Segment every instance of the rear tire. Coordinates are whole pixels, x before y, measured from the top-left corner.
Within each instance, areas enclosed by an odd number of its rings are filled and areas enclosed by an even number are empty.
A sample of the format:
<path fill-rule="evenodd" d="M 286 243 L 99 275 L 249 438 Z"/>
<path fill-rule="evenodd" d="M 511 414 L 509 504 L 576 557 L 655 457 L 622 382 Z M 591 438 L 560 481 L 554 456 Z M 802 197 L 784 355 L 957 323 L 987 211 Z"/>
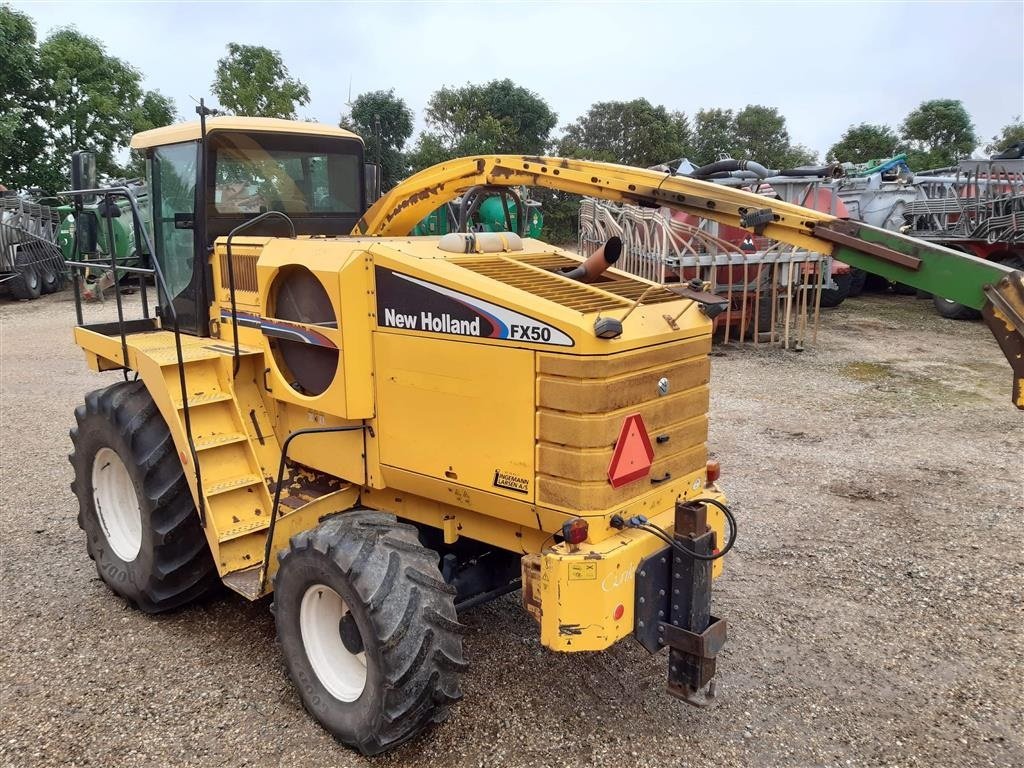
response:
<path fill-rule="evenodd" d="M 1004 266 L 1006 266 L 1016 270 L 1020 270 L 1024 271 L 1024 253 L 1015 252 L 1000 262 Z"/>
<path fill-rule="evenodd" d="M 174 609 L 199 597 L 220 582 L 170 433 L 143 382 L 120 382 L 88 394 L 75 413 L 77 424 L 70 432 L 74 450 L 69 457 L 76 475 L 71 487 L 79 501 L 78 525 L 85 531 L 88 555 L 94 560 L 99 576 L 114 592 L 148 614 Z"/>
<path fill-rule="evenodd" d="M 368 755 L 380 753 L 407 741 L 429 725 L 446 719 L 451 705 L 460 699 L 459 674 L 465 667 L 462 651 L 462 627 L 457 620 L 454 601 L 455 589 L 442 581 L 437 553 L 420 545 L 415 527 L 397 522 L 393 515 L 366 511 L 345 512 L 293 537 L 288 550 L 279 554 L 280 566 L 274 581 L 274 611 L 279 641 L 289 673 L 308 712 L 340 741 Z"/>
<path fill-rule="evenodd" d="M 893 292 L 898 295 L 911 296 L 915 296 L 917 293 L 917 288 L 900 282 L 892 282 L 892 288 Z"/>
<path fill-rule="evenodd" d="M 51 256 L 39 262 L 37 270 L 41 281 L 41 293 L 46 294 L 58 292 L 64 288 L 64 277 L 61 267 L 63 266 L 62 261 L 58 267 L 58 261 Z"/>
<path fill-rule="evenodd" d="M 19 300 L 33 300 L 40 297 L 42 289 L 42 282 L 38 271 L 32 263 L 30 255 L 20 252 L 15 258 L 14 268 L 18 272 L 16 276 L 7 281 L 12 296 Z"/>
<path fill-rule="evenodd" d="M 859 296 L 864 292 L 868 276 L 866 271 L 858 268 L 851 268 L 851 281 L 849 293 L 850 298 Z"/>
<path fill-rule="evenodd" d="M 836 289 L 821 289 L 820 307 L 833 308 L 840 306 L 850 293 L 852 279 L 852 275 L 849 273 L 833 275 L 832 279 L 836 284 Z"/>
<path fill-rule="evenodd" d="M 963 305 L 957 302 L 933 295 L 933 303 L 937 312 L 944 318 L 956 320 L 974 320 L 980 318 L 981 314 L 977 310 Z"/>

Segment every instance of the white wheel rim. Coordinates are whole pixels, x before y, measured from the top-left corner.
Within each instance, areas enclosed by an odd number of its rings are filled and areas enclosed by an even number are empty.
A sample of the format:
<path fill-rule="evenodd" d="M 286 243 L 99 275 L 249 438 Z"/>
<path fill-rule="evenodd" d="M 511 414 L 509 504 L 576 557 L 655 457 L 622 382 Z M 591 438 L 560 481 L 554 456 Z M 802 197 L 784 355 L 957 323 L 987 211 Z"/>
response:
<path fill-rule="evenodd" d="M 352 702 L 360 697 L 365 687 L 367 673 L 365 651 L 354 655 L 343 644 L 340 631 L 340 623 L 349 610 L 345 602 L 335 590 L 323 584 L 314 584 L 307 589 L 301 601 L 299 621 L 304 650 L 314 672 L 321 683 L 331 696 L 343 702 Z"/>
<path fill-rule="evenodd" d="M 92 483 L 95 509 L 106 539 L 116 555 L 124 562 L 133 562 L 140 551 L 142 540 L 142 516 L 135 488 L 127 469 L 118 454 L 112 448 L 104 447 L 97 452 L 94 458 L 92 470 Z"/>

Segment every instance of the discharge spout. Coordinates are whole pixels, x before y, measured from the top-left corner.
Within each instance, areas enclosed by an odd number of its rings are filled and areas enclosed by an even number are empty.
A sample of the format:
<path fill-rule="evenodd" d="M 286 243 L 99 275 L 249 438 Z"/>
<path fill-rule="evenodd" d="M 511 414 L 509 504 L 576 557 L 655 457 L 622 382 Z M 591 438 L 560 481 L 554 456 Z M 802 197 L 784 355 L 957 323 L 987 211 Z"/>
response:
<path fill-rule="evenodd" d="M 621 254 L 622 242 L 619 237 L 614 236 L 609 239 L 581 264 L 567 272 L 563 273 L 566 277 L 585 283 L 593 282 L 618 260 Z"/>

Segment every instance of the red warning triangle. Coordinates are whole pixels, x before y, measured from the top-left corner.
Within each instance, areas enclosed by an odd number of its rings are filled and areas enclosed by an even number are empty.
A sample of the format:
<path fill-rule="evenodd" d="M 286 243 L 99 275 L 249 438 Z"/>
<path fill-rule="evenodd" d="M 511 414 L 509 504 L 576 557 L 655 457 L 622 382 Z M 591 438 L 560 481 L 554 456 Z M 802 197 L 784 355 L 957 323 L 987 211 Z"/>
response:
<path fill-rule="evenodd" d="M 608 477 L 613 488 L 617 488 L 649 474 L 654 457 L 654 451 L 648 434 L 640 414 L 632 414 L 625 419 L 615 446 L 614 452 L 608 468 Z"/>

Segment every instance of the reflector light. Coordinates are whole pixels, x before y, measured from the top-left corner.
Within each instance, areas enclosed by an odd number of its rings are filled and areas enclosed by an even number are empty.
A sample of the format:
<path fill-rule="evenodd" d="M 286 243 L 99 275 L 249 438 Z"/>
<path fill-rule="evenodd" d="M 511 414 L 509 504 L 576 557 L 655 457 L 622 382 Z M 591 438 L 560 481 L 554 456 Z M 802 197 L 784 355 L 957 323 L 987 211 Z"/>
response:
<path fill-rule="evenodd" d="M 640 414 L 634 414 L 626 417 L 615 445 L 614 453 L 608 468 L 608 478 L 613 488 L 618 488 L 628 483 L 648 475 L 654 458 L 654 451 L 648 434 Z"/>
<path fill-rule="evenodd" d="M 587 539 L 589 532 L 589 525 L 587 521 L 581 518 L 576 518 L 563 524 L 562 529 L 562 535 L 564 540 L 570 544 L 575 545 L 582 543 Z"/>
<path fill-rule="evenodd" d="M 708 484 L 713 484 L 719 479 L 721 470 L 720 463 L 716 460 L 708 460 L 706 466 L 706 480 Z"/>
<path fill-rule="evenodd" d="M 613 619 L 616 621 L 620 620 L 624 614 L 624 605 L 620 604 L 614 609 L 613 615 Z"/>

